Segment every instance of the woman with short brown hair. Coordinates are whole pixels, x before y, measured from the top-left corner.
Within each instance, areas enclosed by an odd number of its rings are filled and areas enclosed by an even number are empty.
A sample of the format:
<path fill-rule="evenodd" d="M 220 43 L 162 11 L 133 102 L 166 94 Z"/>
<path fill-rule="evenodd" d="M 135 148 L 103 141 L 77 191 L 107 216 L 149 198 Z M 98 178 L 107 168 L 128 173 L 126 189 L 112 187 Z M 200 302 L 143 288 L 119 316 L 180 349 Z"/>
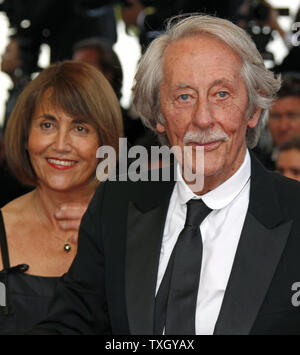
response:
<path fill-rule="evenodd" d="M 65 273 L 72 262 L 77 250 L 77 230 L 61 230 L 57 212 L 63 204 L 79 204 L 87 206 L 99 182 L 96 178 L 97 159 L 96 152 L 100 145 L 111 145 L 118 155 L 118 138 L 123 135 L 121 111 L 116 97 L 110 85 L 98 70 L 87 64 L 70 61 L 53 64 L 37 76 L 25 89 L 20 96 L 9 120 L 5 138 L 6 155 L 12 170 L 23 183 L 37 186 L 34 190 L 6 205 L 0 214 L 0 242 L 1 250 L 0 263 L 3 267 L 0 278 L 6 286 L 6 302 L 0 316 L 0 331 L 9 333 L 24 332 L 45 316 L 58 277 Z"/>
<path fill-rule="evenodd" d="M 54 107 L 59 107 L 70 115 L 81 119 L 94 126 L 98 132 L 101 145 L 112 145 L 118 154 L 118 140 L 123 130 L 119 105 L 108 81 L 104 80 L 103 75 L 89 65 L 83 65 L 73 61 L 66 61 L 51 66 L 38 75 L 24 90 L 20 96 L 9 120 L 5 142 L 6 154 L 8 160 L 11 168 L 22 182 L 31 185 L 36 185 L 36 178 L 31 166 L 26 149 L 25 149 L 29 133 L 32 118 L 36 109 L 41 103 L 47 93 L 47 101 Z"/>

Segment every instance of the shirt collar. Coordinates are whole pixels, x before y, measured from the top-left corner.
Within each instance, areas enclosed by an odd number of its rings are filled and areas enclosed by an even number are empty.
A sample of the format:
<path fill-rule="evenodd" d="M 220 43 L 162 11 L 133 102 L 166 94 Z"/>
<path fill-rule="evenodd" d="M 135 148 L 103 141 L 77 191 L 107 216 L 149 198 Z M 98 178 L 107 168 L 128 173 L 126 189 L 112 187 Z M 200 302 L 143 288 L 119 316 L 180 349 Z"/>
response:
<path fill-rule="evenodd" d="M 179 164 L 177 166 L 177 182 L 175 188 L 177 191 L 178 198 L 180 204 L 185 204 L 191 199 L 202 199 L 209 208 L 214 209 L 221 209 L 231 203 L 237 195 L 241 192 L 248 182 L 250 178 L 251 172 L 251 164 L 250 155 L 247 149 L 244 160 L 244 161 L 234 175 L 213 190 L 201 196 L 196 195 L 188 186 L 183 179 L 180 171 Z"/>

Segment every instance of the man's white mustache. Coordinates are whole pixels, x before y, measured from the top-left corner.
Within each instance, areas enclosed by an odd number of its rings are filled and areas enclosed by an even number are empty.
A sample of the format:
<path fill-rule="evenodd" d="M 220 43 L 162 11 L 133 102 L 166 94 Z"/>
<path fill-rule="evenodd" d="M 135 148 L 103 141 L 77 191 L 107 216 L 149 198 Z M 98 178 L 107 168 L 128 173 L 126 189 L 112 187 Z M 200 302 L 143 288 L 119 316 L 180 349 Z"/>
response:
<path fill-rule="evenodd" d="M 210 143 L 216 141 L 227 141 L 229 138 L 227 134 L 221 130 L 205 130 L 203 131 L 200 130 L 196 131 L 188 131 L 185 135 L 183 139 L 183 143 L 186 144 L 192 143 L 205 144 Z"/>

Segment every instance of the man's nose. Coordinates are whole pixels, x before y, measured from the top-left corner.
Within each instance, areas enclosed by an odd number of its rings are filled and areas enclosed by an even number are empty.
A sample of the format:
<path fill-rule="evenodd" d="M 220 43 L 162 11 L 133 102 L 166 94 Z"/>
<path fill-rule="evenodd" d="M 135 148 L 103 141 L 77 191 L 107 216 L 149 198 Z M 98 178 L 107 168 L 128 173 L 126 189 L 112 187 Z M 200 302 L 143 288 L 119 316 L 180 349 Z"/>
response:
<path fill-rule="evenodd" d="M 210 108 L 210 104 L 207 100 L 203 99 L 198 101 L 194 111 L 193 119 L 193 123 L 198 127 L 203 130 L 212 127 L 214 123 L 214 120 L 211 107 Z"/>
<path fill-rule="evenodd" d="M 278 127 L 280 131 L 284 132 L 289 130 L 290 128 L 290 121 L 288 117 L 284 116 L 282 116 L 279 122 L 279 126 Z"/>

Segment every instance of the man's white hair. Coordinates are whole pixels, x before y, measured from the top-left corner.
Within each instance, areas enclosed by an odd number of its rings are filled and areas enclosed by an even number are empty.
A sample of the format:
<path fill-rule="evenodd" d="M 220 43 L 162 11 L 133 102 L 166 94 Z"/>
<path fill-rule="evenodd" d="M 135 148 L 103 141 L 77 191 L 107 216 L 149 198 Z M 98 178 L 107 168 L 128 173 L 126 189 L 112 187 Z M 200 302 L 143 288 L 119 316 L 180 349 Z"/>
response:
<path fill-rule="evenodd" d="M 251 117 L 256 109 L 262 109 L 258 125 L 254 128 L 248 127 L 246 138 L 248 147 L 252 148 L 256 145 L 259 138 L 260 132 L 268 116 L 269 110 L 281 85 L 281 77 L 275 78 L 274 74 L 265 67 L 264 62 L 254 43 L 248 34 L 244 30 L 227 20 L 207 15 L 194 14 L 187 17 L 177 16 L 169 20 L 165 34 L 161 35 L 152 42 L 141 59 L 138 68 L 135 78 L 135 85 L 133 89 L 133 102 L 135 109 L 140 116 L 146 126 L 155 131 L 157 122 L 164 124 L 165 121 L 160 108 L 160 87 L 163 76 L 162 69 L 163 55 L 168 45 L 175 41 L 185 38 L 198 35 L 209 35 L 220 40 L 230 47 L 241 59 L 242 63 L 241 74 L 247 90 L 248 99 L 247 120 Z M 157 133 L 162 144 L 169 144 L 166 134 Z"/>

